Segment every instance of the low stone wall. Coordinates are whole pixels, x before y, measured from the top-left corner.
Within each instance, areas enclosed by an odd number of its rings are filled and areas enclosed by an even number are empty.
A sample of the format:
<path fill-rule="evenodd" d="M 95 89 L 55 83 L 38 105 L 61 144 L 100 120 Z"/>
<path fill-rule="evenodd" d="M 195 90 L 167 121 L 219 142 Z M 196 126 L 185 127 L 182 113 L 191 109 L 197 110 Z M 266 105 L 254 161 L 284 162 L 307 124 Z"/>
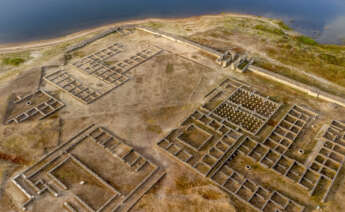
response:
<path fill-rule="evenodd" d="M 84 47 L 89 44 L 108 35 L 115 32 L 119 31 L 122 28 L 120 27 L 113 27 L 109 29 L 96 35 L 89 39 L 85 40 L 84 40 L 81 42 L 71 46 L 66 50 L 66 53 L 69 53 L 78 49 Z"/>
<path fill-rule="evenodd" d="M 195 42 L 191 41 L 179 36 L 174 35 L 169 33 L 163 32 L 146 27 L 134 25 L 126 25 L 119 27 L 113 27 L 89 39 L 83 41 L 70 47 L 65 52 L 68 53 L 83 47 L 112 33 L 120 31 L 122 29 L 127 29 L 132 28 L 150 33 L 154 35 L 160 36 L 173 41 L 198 49 L 219 58 L 225 55 L 224 54 L 214 49 L 207 47 Z M 314 87 L 306 85 L 297 81 L 291 79 L 272 72 L 259 67 L 253 65 L 249 65 L 248 70 L 254 73 L 286 85 L 308 94 L 309 95 L 330 102 L 337 104 L 341 106 L 345 107 L 345 101 L 343 98 L 328 93 L 320 90 Z"/>
<path fill-rule="evenodd" d="M 156 30 L 151 29 L 146 27 L 138 26 L 137 25 L 136 29 L 144 31 L 155 35 L 160 36 L 173 41 L 176 42 L 181 43 L 206 52 L 217 57 L 217 58 L 223 56 L 223 53 L 217 51 L 213 49 L 202 45 L 192 41 L 186 39 L 179 36 L 174 35 L 169 33 L 163 32 Z"/>
<path fill-rule="evenodd" d="M 320 90 L 316 88 L 296 81 L 291 79 L 272 72 L 256 66 L 252 65 L 250 66 L 249 66 L 248 70 L 251 71 L 256 74 L 260 75 L 264 77 L 278 82 L 289 86 L 305 93 L 306 93 L 311 96 L 330 102 L 337 104 L 341 106 L 345 107 L 345 101 L 342 97 L 336 96 Z"/>

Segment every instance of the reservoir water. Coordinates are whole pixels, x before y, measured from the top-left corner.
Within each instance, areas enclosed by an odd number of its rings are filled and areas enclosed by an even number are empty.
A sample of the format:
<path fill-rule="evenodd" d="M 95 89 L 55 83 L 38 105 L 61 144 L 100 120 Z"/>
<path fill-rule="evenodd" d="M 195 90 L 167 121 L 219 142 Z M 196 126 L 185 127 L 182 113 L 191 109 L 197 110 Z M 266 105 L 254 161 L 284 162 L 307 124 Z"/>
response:
<path fill-rule="evenodd" d="M 104 24 L 131 19 L 138 19 L 150 17 L 185 17 L 206 14 L 218 14 L 224 12 L 244 13 L 283 19 L 287 24 L 296 30 L 310 36 L 323 43 L 333 43 L 338 44 L 344 42 L 345 38 L 345 0 L 287 0 L 283 1 L 279 0 L 0 0 L 0 43 L 24 42 L 57 37 L 84 29 L 90 28 Z"/>

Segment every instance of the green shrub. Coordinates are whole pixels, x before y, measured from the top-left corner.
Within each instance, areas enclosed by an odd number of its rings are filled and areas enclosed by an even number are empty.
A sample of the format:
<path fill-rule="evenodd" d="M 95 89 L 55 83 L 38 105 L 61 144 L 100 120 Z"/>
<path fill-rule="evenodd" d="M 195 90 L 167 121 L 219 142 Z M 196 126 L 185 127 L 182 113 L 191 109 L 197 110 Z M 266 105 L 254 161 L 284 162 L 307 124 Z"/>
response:
<path fill-rule="evenodd" d="M 303 44 L 310 45 L 317 45 L 318 43 L 311 38 L 306 36 L 297 36 L 296 38 L 298 42 Z"/>
<path fill-rule="evenodd" d="M 291 30 L 291 28 L 282 21 L 280 21 L 277 23 L 282 29 L 287 30 Z"/>
<path fill-rule="evenodd" d="M 163 23 L 159 22 L 152 22 L 152 21 L 148 23 L 147 26 L 152 29 L 158 29 L 162 27 L 163 27 Z"/>
<path fill-rule="evenodd" d="M 25 60 L 21 58 L 4 58 L 2 61 L 2 63 L 6 65 L 10 65 L 17 66 L 24 62 L 25 62 Z"/>
<path fill-rule="evenodd" d="M 345 66 L 345 58 L 337 58 L 336 56 L 328 54 L 320 54 L 319 57 L 321 59 L 327 63 L 330 64 L 342 66 Z"/>
<path fill-rule="evenodd" d="M 273 34 L 280 35 L 284 35 L 285 33 L 280 29 L 270 27 L 263 25 L 257 25 L 256 24 L 255 29 L 266 32 Z"/>

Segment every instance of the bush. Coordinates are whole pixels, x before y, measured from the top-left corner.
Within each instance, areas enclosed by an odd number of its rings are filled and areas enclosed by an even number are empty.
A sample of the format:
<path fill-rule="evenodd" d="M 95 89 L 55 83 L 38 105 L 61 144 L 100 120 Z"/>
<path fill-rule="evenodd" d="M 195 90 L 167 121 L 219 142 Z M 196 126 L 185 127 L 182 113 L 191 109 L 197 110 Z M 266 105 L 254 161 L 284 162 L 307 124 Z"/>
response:
<path fill-rule="evenodd" d="M 25 60 L 21 58 L 5 58 L 2 60 L 3 64 L 8 65 L 18 66 L 19 65 L 24 62 L 25 62 Z"/>
<path fill-rule="evenodd" d="M 298 42 L 303 44 L 310 45 L 317 45 L 318 43 L 311 38 L 306 36 L 297 36 L 296 38 Z"/>
<path fill-rule="evenodd" d="M 162 27 L 163 27 L 163 23 L 159 22 L 149 22 L 147 25 L 148 27 L 152 29 L 156 29 L 156 30 Z"/>
<path fill-rule="evenodd" d="M 287 30 L 291 30 L 291 28 L 282 21 L 280 21 L 277 23 L 282 29 Z"/>
<path fill-rule="evenodd" d="M 337 58 L 336 56 L 328 54 L 320 54 L 319 57 L 321 59 L 327 63 L 330 64 L 342 66 L 345 66 L 345 58 Z"/>
<path fill-rule="evenodd" d="M 285 33 L 280 29 L 270 27 L 263 25 L 257 25 L 256 24 L 255 29 L 266 32 L 273 34 L 280 35 L 284 35 Z"/>

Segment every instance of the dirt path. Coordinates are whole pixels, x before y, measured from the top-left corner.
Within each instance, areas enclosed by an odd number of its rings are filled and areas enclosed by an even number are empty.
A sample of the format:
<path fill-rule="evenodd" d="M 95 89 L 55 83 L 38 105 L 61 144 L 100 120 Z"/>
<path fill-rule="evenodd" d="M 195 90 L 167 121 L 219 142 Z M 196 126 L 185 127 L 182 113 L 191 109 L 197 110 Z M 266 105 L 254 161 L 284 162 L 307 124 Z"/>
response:
<path fill-rule="evenodd" d="M 318 140 L 317 141 L 316 145 L 314 147 L 308 157 L 305 163 L 306 166 L 308 167 L 314 159 L 318 154 L 323 146 L 324 142 L 321 138 L 321 135 L 327 130 L 328 126 L 329 125 L 323 125 L 319 131 L 314 139 Z"/>

